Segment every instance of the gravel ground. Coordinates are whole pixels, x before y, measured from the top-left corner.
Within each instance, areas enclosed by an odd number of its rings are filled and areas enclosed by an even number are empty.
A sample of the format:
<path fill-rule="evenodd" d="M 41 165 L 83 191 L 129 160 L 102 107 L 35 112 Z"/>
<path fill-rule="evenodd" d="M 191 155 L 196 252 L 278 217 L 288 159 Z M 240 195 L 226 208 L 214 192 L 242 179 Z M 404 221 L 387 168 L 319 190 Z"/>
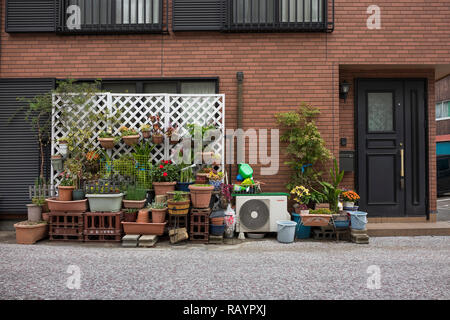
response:
<path fill-rule="evenodd" d="M 393 238 L 371 238 L 369 246 L 342 242 L 298 242 L 291 244 L 279 244 L 275 240 L 249 241 L 233 246 L 193 245 L 174 247 L 169 246 L 149 249 L 45 244 L 30 246 L 0 243 L 0 299 L 240 299 L 450 299 L 450 237 L 397 237 Z M 381 273 L 381 289 L 367 289 L 367 280 L 370 275 L 366 269 L 373 264 L 379 266 Z M 69 289 L 65 286 L 70 275 L 67 271 L 69 265 L 79 266 L 81 273 L 80 289 Z"/>

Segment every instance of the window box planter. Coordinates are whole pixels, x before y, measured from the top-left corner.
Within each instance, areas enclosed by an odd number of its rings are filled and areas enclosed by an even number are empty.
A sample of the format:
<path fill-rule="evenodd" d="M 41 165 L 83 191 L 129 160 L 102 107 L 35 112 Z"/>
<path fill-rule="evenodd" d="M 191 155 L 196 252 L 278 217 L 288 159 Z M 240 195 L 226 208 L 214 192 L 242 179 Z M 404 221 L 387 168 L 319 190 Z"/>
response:
<path fill-rule="evenodd" d="M 123 199 L 123 207 L 129 209 L 141 209 L 145 206 L 146 200 L 147 199 L 141 200 L 127 200 Z"/>
<path fill-rule="evenodd" d="M 23 221 L 18 223 L 14 224 L 16 231 L 16 242 L 19 244 L 33 244 L 40 240 L 44 238 L 48 235 L 48 224 L 45 222 L 31 223 L 27 221 Z"/>
<path fill-rule="evenodd" d="M 58 186 L 58 200 L 63 201 L 72 201 L 72 198 L 73 192 L 75 188 L 74 186 Z"/>
<path fill-rule="evenodd" d="M 153 182 L 154 192 L 155 190 L 155 196 L 162 195 L 166 195 L 167 192 L 170 192 L 175 190 L 175 188 L 176 182 Z"/>
<path fill-rule="evenodd" d="M 332 216 L 330 213 L 330 215 L 326 214 L 311 214 L 307 213 L 309 214 L 300 214 L 303 226 L 327 226 L 329 223 Z"/>
<path fill-rule="evenodd" d="M 212 192 L 214 188 L 212 185 L 211 185 L 194 184 L 189 186 L 190 191 L 191 195 L 191 200 L 194 208 L 205 208 L 209 207 Z"/>
<path fill-rule="evenodd" d="M 98 142 L 99 141 L 101 146 L 105 149 L 113 149 L 115 145 L 115 143 L 114 138 L 98 138 Z"/>
<path fill-rule="evenodd" d="M 115 194 L 86 194 L 87 199 L 88 197 L 90 210 L 92 212 L 116 212 L 120 211 L 122 205 L 123 193 L 117 193 Z"/>
<path fill-rule="evenodd" d="M 88 204 L 88 200 L 87 199 L 74 201 L 61 201 L 56 198 L 48 198 L 46 200 L 48 207 L 51 212 L 71 212 L 75 213 L 86 212 L 88 207 L 87 204 Z"/>
<path fill-rule="evenodd" d="M 158 235 L 160 236 L 164 234 L 164 230 L 167 222 L 161 223 L 146 223 L 126 222 L 122 222 L 125 234 L 130 234 L 151 235 Z"/>
<path fill-rule="evenodd" d="M 38 205 L 34 204 L 27 204 L 28 221 L 35 222 L 41 221 L 42 219 L 42 207 Z"/>
<path fill-rule="evenodd" d="M 137 134 L 138 135 L 123 136 L 122 138 L 125 144 L 129 146 L 132 146 L 137 144 L 140 136 Z"/>

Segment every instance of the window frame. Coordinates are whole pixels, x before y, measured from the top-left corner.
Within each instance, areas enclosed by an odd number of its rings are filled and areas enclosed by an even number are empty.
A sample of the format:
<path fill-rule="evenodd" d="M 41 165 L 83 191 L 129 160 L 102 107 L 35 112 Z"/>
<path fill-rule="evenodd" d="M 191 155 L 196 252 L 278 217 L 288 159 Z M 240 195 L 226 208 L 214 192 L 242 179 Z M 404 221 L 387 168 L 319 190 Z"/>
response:
<path fill-rule="evenodd" d="M 449 112 L 450 106 L 450 100 L 442 100 L 444 101 L 437 102 L 435 106 L 435 119 L 436 121 L 449 120 L 450 118 Z M 446 113 L 447 115 L 443 117 L 439 117 L 438 119 L 438 114 L 437 110 L 439 104 L 440 105 L 439 107 L 443 109 L 444 109 L 444 105 L 448 106 L 447 107 Z"/>

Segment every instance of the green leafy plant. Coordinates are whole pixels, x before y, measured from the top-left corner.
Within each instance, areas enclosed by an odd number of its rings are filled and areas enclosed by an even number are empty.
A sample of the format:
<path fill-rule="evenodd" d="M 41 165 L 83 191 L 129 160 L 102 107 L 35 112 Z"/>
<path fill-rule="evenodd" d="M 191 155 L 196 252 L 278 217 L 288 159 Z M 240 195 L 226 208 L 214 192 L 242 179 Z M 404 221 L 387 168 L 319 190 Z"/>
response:
<path fill-rule="evenodd" d="M 309 189 L 317 185 L 320 179 L 321 173 L 316 167 L 330 158 L 332 153 L 327 149 L 314 120 L 320 113 L 319 109 L 303 102 L 300 107 L 295 111 L 281 113 L 277 113 L 275 116 L 278 124 L 284 129 L 284 133 L 281 135 L 280 140 L 288 143 L 286 151 L 292 160 L 286 162 L 294 172 L 287 187 L 291 191 L 296 185 L 302 185 Z"/>
<path fill-rule="evenodd" d="M 135 186 L 133 186 L 129 185 L 128 187 L 127 185 L 125 199 L 127 200 L 131 200 L 138 201 L 146 199 L 147 194 L 147 190 L 145 189 L 138 188 Z"/>
<path fill-rule="evenodd" d="M 62 176 L 62 179 L 60 183 L 60 186 L 74 186 L 74 182 L 69 173 L 64 171 L 59 175 Z"/>
<path fill-rule="evenodd" d="M 188 200 L 189 194 L 188 192 L 180 191 L 175 191 L 173 197 L 170 201 L 177 202 L 183 202 Z"/>
<path fill-rule="evenodd" d="M 334 212 L 338 212 L 338 205 L 339 197 L 342 192 L 339 188 L 339 184 L 340 184 L 344 176 L 344 171 L 340 172 L 337 163 L 336 159 L 333 160 L 334 164 L 333 168 L 330 168 L 330 176 L 332 180 L 331 183 L 323 181 L 319 183 L 323 186 L 323 193 L 330 206 L 330 209 Z"/>
<path fill-rule="evenodd" d="M 163 209 L 167 208 L 167 203 L 165 202 L 153 202 L 149 207 L 149 208 L 154 209 Z"/>
<path fill-rule="evenodd" d="M 195 180 L 193 172 L 192 167 L 191 165 L 187 165 L 183 164 L 185 165 L 180 165 L 180 177 L 178 181 L 181 182 L 185 183 L 189 183 Z"/>
<path fill-rule="evenodd" d="M 33 197 L 32 199 L 32 203 L 36 205 L 41 206 L 45 204 L 46 202 L 45 197 Z"/>
<path fill-rule="evenodd" d="M 318 209 L 312 210 L 308 213 L 313 214 L 322 214 L 329 215 L 333 213 L 330 209 L 324 208 L 320 208 Z"/>
<path fill-rule="evenodd" d="M 119 129 L 120 132 L 122 137 L 129 136 L 137 135 L 138 133 L 135 129 L 126 127 L 127 126 L 121 126 Z"/>
<path fill-rule="evenodd" d="M 135 146 L 135 151 L 133 154 L 134 158 L 141 161 L 146 158 L 148 159 L 151 157 L 151 153 L 155 147 L 155 145 L 151 145 L 150 142 L 146 141 L 141 141 L 141 143 Z"/>

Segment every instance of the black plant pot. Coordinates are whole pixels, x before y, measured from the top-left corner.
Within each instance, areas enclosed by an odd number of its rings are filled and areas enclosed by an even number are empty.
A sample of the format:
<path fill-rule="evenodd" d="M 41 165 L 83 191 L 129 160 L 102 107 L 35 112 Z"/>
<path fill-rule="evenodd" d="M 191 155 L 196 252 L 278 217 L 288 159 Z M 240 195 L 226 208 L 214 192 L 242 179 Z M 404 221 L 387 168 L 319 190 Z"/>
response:
<path fill-rule="evenodd" d="M 85 198 L 85 194 L 84 190 L 80 189 L 77 189 L 72 191 L 72 198 L 74 201 L 77 200 L 84 200 Z"/>

